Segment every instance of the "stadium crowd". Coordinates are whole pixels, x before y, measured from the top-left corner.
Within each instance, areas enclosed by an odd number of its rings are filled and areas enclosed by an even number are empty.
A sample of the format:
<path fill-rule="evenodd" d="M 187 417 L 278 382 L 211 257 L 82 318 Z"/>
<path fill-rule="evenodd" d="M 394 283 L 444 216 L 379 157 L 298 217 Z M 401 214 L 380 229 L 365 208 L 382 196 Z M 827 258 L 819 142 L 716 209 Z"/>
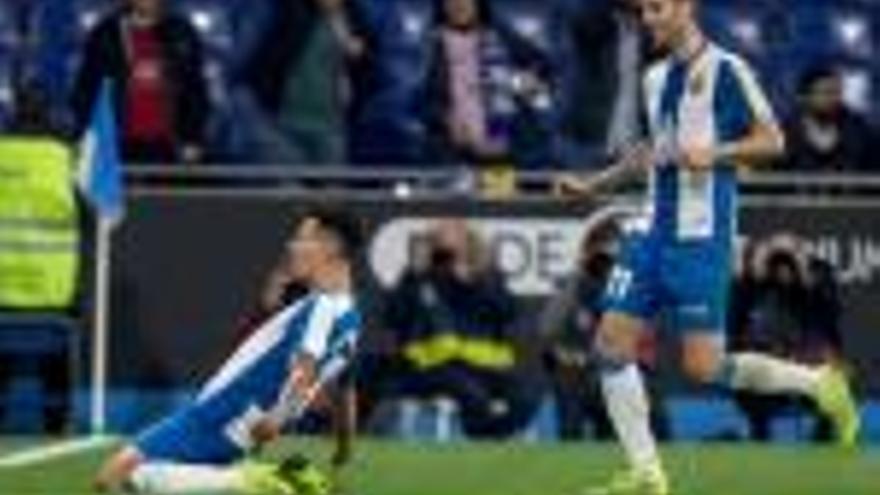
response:
<path fill-rule="evenodd" d="M 384 165 L 506 163 L 525 169 L 583 167 L 615 152 L 640 132 L 639 71 L 652 57 L 637 27 L 630 0 L 532 2 L 528 0 L 403 0 L 391 3 L 362 0 L 82 0 L 66 2 L 3 0 L 0 31 L 0 121 L 8 129 L 23 90 L 41 93 L 54 128 L 68 138 L 79 134 L 102 81 L 113 81 L 124 153 L 129 162 L 333 165 Z M 746 53 L 762 72 L 781 115 L 785 115 L 790 144 L 787 168 L 814 171 L 871 171 L 874 108 L 871 97 L 875 68 L 872 56 L 871 5 L 854 2 L 742 2 L 704 1 L 703 16 L 714 37 Z M 789 3 L 795 15 L 783 16 Z"/>

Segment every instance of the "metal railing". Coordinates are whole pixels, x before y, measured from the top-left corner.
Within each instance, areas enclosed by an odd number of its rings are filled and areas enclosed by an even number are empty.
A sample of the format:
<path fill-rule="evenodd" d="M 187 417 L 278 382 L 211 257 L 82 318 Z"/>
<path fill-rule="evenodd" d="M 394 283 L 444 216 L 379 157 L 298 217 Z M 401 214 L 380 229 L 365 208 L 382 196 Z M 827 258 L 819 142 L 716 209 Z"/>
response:
<path fill-rule="evenodd" d="M 469 169 L 445 166 L 403 167 L 255 165 L 238 166 L 218 165 L 179 166 L 174 165 L 139 165 L 126 168 L 126 179 L 133 194 L 157 194 L 174 193 L 197 194 L 257 194 L 332 197 L 339 196 L 350 199 L 440 199 L 470 197 L 474 199 L 482 198 L 478 184 L 482 173 L 506 173 L 497 169 Z M 841 196 L 871 200 L 880 199 L 880 174 L 844 174 L 754 171 L 741 175 L 741 190 L 751 196 L 795 196 L 820 199 Z M 535 170 L 510 172 L 509 178 L 518 199 L 547 199 L 553 179 L 559 174 L 572 171 Z"/>

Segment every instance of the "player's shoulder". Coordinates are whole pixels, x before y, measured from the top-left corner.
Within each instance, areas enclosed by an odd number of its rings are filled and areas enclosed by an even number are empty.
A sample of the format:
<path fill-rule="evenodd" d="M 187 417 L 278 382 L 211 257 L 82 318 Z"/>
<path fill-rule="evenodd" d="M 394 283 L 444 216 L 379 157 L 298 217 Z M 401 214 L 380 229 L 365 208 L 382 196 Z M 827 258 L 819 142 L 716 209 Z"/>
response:
<path fill-rule="evenodd" d="M 315 303 L 315 310 L 328 313 L 334 317 L 339 317 L 354 310 L 355 304 L 352 294 L 345 292 L 332 293 L 324 292 L 318 292 L 313 295 Z"/>
<path fill-rule="evenodd" d="M 729 48 L 713 43 L 709 46 L 710 55 L 719 66 L 729 68 L 735 75 L 740 76 L 750 75 L 754 73 L 751 63 L 741 54 Z"/>
<path fill-rule="evenodd" d="M 671 69 L 672 64 L 671 57 L 663 57 L 652 61 L 645 67 L 643 75 L 643 83 L 646 89 L 651 89 L 658 88 L 662 85 Z"/>

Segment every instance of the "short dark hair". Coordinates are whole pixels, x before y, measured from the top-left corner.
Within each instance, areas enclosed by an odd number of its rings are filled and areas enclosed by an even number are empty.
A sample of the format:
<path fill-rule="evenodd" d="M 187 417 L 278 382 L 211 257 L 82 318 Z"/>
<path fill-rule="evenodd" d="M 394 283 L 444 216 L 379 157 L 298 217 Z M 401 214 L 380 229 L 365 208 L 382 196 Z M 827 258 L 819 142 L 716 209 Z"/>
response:
<path fill-rule="evenodd" d="M 364 237 L 363 230 L 363 224 L 361 220 L 348 212 L 339 208 L 322 206 L 309 209 L 304 216 L 303 219 L 312 218 L 317 220 L 321 228 L 330 233 L 337 239 L 341 249 L 342 255 L 350 261 L 354 261 L 361 251 Z"/>
<path fill-rule="evenodd" d="M 828 79 L 840 77 L 840 73 L 836 65 L 830 62 L 823 61 L 812 65 L 805 70 L 801 75 L 798 81 L 798 95 L 805 95 L 809 93 L 817 82 Z"/>

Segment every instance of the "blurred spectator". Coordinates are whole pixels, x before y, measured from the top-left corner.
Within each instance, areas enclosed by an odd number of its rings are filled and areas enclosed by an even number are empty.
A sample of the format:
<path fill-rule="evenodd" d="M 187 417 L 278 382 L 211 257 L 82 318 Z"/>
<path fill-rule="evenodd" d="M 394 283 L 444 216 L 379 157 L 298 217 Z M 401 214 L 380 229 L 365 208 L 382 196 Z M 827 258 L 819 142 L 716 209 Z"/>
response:
<path fill-rule="evenodd" d="M 386 308 L 387 327 L 395 334 L 402 365 L 396 380 L 399 395 L 430 398 L 440 396 L 453 399 L 460 408 L 464 432 L 472 437 L 502 437 L 513 433 L 524 425 L 531 413 L 523 393 L 524 386 L 517 376 L 517 361 L 512 327 L 516 314 L 515 301 L 500 273 L 492 266 L 484 243 L 463 219 L 446 219 L 438 222 L 429 233 L 428 250 L 414 259 L 412 265 L 389 295 Z"/>
<path fill-rule="evenodd" d="M 601 0 L 597 2 L 577 3 L 578 10 L 572 17 L 569 25 L 574 51 L 574 71 L 570 95 L 564 119 L 566 132 L 577 141 L 590 144 L 599 144 L 604 154 L 614 155 L 633 142 L 641 135 L 641 125 L 639 104 L 642 68 L 646 57 L 646 49 L 639 25 L 636 0 Z"/>
<path fill-rule="evenodd" d="M 121 150 L 125 161 L 158 163 L 197 162 L 202 158 L 206 120 L 210 110 L 200 40 L 195 29 L 185 17 L 178 16 L 166 8 L 164 0 L 125 0 L 124 4 L 100 21 L 88 35 L 83 62 L 77 75 L 72 100 L 72 105 L 79 133 L 87 126 L 93 104 L 102 84 L 108 80 L 113 84 L 120 122 Z"/>
<path fill-rule="evenodd" d="M 821 65 L 806 71 L 801 77 L 798 90 L 798 106 L 795 114 L 786 125 L 787 151 L 787 166 L 792 169 L 814 172 L 854 172 L 875 170 L 872 153 L 876 148 L 874 142 L 876 134 L 864 117 L 847 107 L 843 99 L 842 78 L 838 69 L 832 66 Z"/>
<path fill-rule="evenodd" d="M 36 333 L 34 328 L 31 332 L 36 341 L 31 343 L 29 351 L 11 351 L 5 347 L 0 356 L 0 419 L 6 417 L 8 404 L 8 386 L 13 377 L 30 369 L 35 369 L 42 387 L 42 415 L 44 430 L 52 434 L 63 434 L 70 418 L 72 374 L 70 356 L 77 350 L 67 349 L 31 354 L 46 341 L 46 336 Z M 19 148 L 26 147 L 42 160 L 59 156 L 51 150 L 61 145 L 66 148 L 67 144 L 60 140 L 60 130 L 54 127 L 49 111 L 48 97 L 42 88 L 30 82 L 17 84 L 14 90 L 15 104 L 10 129 L 0 138 L 8 143 L 16 142 Z M 52 215 L 50 222 L 57 224 L 67 215 L 73 215 L 71 225 L 76 223 L 76 209 L 71 198 L 71 211 L 64 207 L 65 201 L 52 195 L 52 187 L 43 184 L 44 192 L 50 195 L 42 199 L 53 200 L 54 208 L 42 213 L 32 206 L 23 210 L 20 204 L 13 210 L 16 222 L 22 225 L 29 221 L 48 223 L 42 215 Z M 56 302 L 47 307 L 41 301 L 38 308 L 13 306 L 0 308 L 0 312 L 8 316 L 32 316 L 37 327 L 46 327 L 40 322 L 43 318 L 76 316 L 77 308 L 76 293 L 73 299 L 59 307 Z M 29 256 L 47 263 L 46 270 L 64 270 L 64 265 L 53 265 L 42 257 L 62 254 L 50 249 L 34 253 L 26 247 L 38 243 L 39 228 L 29 232 L 30 244 L 25 243 L 15 249 L 17 254 Z M 43 299 L 47 294 L 40 294 L 39 282 L 16 275 L 9 266 L 14 260 L 9 257 L 3 257 L 5 280 L 4 289 L 8 290 L 10 285 L 30 285 L 35 293 L 32 297 Z M 20 165 L 32 165 L 19 154 L 4 154 L 0 160 L 15 160 Z M 58 236 L 68 233 L 63 228 L 52 232 L 52 239 L 64 239 Z M 22 269 L 32 271 L 27 275 L 38 279 L 41 274 L 34 271 L 32 265 Z M 10 239 L 16 239 L 13 229 L 3 233 Z M 61 163 L 60 168 L 66 172 L 71 163 Z M 3 216 L 8 215 L 9 204 L 4 204 Z M 8 324 L 4 322 L 0 327 L 1 334 Z M 63 331 L 75 331 L 66 326 Z M 51 180 L 48 174 L 42 180 Z M 59 280 L 52 280 L 58 286 Z M 44 174 L 48 170 L 41 167 Z"/>
<path fill-rule="evenodd" d="M 8 134 L 59 138 L 61 134 L 60 129 L 56 128 L 50 114 L 50 105 L 48 97 L 39 85 L 33 82 L 25 82 L 16 85 L 12 119 L 8 130 Z"/>
<path fill-rule="evenodd" d="M 252 144 L 250 152 L 261 162 L 271 163 L 322 164 L 345 164 L 345 123 L 347 103 L 346 85 L 350 82 L 356 86 L 362 81 L 348 81 L 348 68 L 357 68 L 360 76 L 367 55 L 366 38 L 361 36 L 354 19 L 358 12 L 353 2 L 340 0 L 273 0 L 270 6 L 270 20 L 243 70 L 242 77 L 247 91 L 237 93 L 238 102 L 247 113 L 243 124 Z"/>
<path fill-rule="evenodd" d="M 798 239 L 789 235 L 778 235 L 762 243 L 746 247 L 734 287 L 731 308 L 731 344 L 736 351 L 758 351 L 813 364 L 841 360 L 841 341 L 838 324 L 841 304 L 833 271 L 827 262 L 812 257 Z M 748 418 L 752 440 L 769 441 L 771 423 L 774 418 L 793 408 L 808 410 L 817 415 L 817 424 L 812 436 L 818 440 L 830 439 L 830 426 L 826 419 L 818 415 L 812 403 L 785 397 L 764 397 L 738 391 L 736 395 L 738 403 Z"/>
<path fill-rule="evenodd" d="M 612 438 L 613 431 L 603 403 L 599 380 L 599 366 L 593 359 L 592 346 L 602 313 L 602 299 L 607 278 L 613 266 L 621 233 L 615 220 L 609 220 L 588 231 L 582 240 L 576 271 L 563 282 L 558 292 L 549 299 L 542 313 L 539 327 L 542 332 L 545 364 L 551 380 L 558 413 L 558 436 L 565 440 L 582 439 L 587 419 L 591 421 L 595 438 L 604 440 Z M 652 404 L 651 413 L 652 427 L 659 439 L 667 439 L 669 435 L 668 421 L 657 387 L 649 386 Z M 646 336 L 642 348 L 642 368 L 651 376 L 656 358 L 653 337 Z"/>
<path fill-rule="evenodd" d="M 425 105 L 423 114 L 429 141 L 430 159 L 470 165 L 489 162 L 547 165 L 547 157 L 529 156 L 537 151 L 538 156 L 547 154 L 540 149 L 550 146 L 551 132 L 545 114 L 552 105 L 550 86 L 552 69 L 546 57 L 535 47 L 512 31 L 494 24 L 488 0 L 438 0 L 438 23 L 433 32 L 434 39 L 424 97 L 420 102 Z"/>

